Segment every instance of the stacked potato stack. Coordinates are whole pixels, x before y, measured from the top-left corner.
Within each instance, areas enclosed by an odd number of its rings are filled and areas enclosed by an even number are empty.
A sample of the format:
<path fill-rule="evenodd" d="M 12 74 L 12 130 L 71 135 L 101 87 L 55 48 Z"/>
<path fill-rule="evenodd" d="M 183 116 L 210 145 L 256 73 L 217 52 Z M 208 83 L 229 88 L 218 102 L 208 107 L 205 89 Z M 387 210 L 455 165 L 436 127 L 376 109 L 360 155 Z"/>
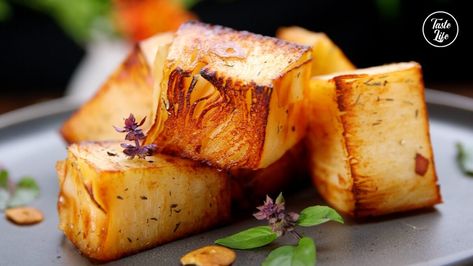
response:
<path fill-rule="evenodd" d="M 307 165 L 318 191 L 330 204 L 344 212 L 357 216 L 377 215 L 430 206 L 440 201 L 428 131 L 428 122 L 420 66 L 414 62 L 356 70 L 340 50 L 323 34 L 309 32 L 299 28 L 285 28 L 278 31 L 278 39 L 196 22 L 187 22 L 175 33 L 160 34 L 137 45 L 125 61 L 102 86 L 94 97 L 81 107 L 64 125 L 61 131 L 66 141 L 73 144 L 68 148 L 68 157 L 57 164 L 60 186 L 58 206 L 61 228 L 69 239 L 87 256 L 101 260 L 110 260 L 204 230 L 229 220 L 233 202 L 243 206 L 270 193 L 275 193 L 294 183 L 301 182 Z M 155 143 L 160 153 L 141 159 L 129 159 L 121 152 L 120 141 L 123 136 L 113 130 L 112 125 L 121 125 L 130 112 L 140 120 L 146 116 L 146 143 Z M 340 71 L 348 72 L 326 76 L 312 76 Z"/>

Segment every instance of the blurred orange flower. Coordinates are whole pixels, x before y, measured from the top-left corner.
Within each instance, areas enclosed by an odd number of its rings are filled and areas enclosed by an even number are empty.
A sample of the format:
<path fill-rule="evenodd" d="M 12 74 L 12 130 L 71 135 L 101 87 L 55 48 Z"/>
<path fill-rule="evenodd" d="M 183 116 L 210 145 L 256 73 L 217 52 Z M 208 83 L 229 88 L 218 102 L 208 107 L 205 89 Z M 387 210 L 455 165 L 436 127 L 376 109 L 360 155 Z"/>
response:
<path fill-rule="evenodd" d="M 195 15 L 185 9 L 181 2 L 174 0 L 113 0 L 113 4 L 112 11 L 114 23 L 116 24 L 118 30 L 127 37 L 136 42 L 149 37 L 159 32 L 172 31 L 177 29 L 182 23 L 191 19 L 196 19 Z"/>

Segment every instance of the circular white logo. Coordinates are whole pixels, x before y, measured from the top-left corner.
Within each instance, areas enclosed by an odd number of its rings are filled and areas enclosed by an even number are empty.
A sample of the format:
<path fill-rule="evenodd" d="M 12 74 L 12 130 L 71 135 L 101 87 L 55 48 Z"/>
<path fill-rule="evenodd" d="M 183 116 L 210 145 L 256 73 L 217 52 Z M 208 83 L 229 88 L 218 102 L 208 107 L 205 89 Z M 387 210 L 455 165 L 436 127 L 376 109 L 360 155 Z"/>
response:
<path fill-rule="evenodd" d="M 432 13 L 424 20 L 422 28 L 423 35 L 426 41 L 432 46 L 441 48 L 446 47 L 453 43 L 456 39 L 458 35 L 459 31 L 459 27 L 457 22 L 455 18 L 450 13 L 443 11 L 437 11 Z"/>

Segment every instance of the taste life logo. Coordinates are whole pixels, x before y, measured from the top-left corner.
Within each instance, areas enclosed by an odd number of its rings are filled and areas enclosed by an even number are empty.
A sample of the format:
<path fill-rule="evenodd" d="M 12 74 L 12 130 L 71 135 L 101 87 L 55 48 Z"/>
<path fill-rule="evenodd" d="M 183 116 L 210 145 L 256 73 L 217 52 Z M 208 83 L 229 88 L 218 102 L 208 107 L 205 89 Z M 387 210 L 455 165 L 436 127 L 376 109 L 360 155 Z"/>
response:
<path fill-rule="evenodd" d="M 459 32 L 458 24 L 455 18 L 450 14 L 444 11 L 436 11 L 429 15 L 424 21 L 422 30 L 425 40 L 431 45 L 435 47 L 446 47 L 453 43 L 457 37 Z"/>

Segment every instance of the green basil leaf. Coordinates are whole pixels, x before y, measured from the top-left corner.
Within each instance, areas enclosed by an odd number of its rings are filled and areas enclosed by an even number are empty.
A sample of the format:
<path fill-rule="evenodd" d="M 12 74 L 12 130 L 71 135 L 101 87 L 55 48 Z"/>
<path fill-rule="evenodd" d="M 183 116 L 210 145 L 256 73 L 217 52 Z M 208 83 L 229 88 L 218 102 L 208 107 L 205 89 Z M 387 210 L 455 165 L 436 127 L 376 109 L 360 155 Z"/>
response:
<path fill-rule="evenodd" d="M 473 176 L 473 146 L 467 146 L 461 143 L 457 143 L 457 161 L 459 164 L 461 169 L 465 174 Z"/>
<path fill-rule="evenodd" d="M 0 188 L 4 188 L 2 189 L 8 190 L 8 179 L 9 175 L 7 170 L 3 169 L 1 169 L 0 172 Z"/>
<path fill-rule="evenodd" d="M 40 189 L 36 182 L 33 178 L 29 177 L 23 177 L 17 184 L 14 194 L 8 202 L 7 206 L 10 207 L 15 207 L 25 205 L 31 202 L 36 198 L 39 196 Z"/>
<path fill-rule="evenodd" d="M 216 240 L 215 243 L 221 245 L 232 248 L 237 249 L 251 249 L 264 246 L 274 241 L 277 237 L 276 233 L 273 232 L 269 226 L 259 226 L 248 229 L 227 237 Z"/>
<path fill-rule="evenodd" d="M 316 250 L 314 242 L 311 238 L 305 237 L 299 240 L 297 247 L 289 246 L 283 246 L 276 249 L 271 252 L 262 264 L 264 266 L 312 266 L 316 264 Z"/>
<path fill-rule="evenodd" d="M 316 264 L 316 248 L 313 239 L 307 237 L 303 237 L 303 238 L 299 240 L 298 244 L 294 250 L 292 261 L 292 265 L 296 265 L 300 266 L 304 265 L 311 266 Z"/>
<path fill-rule="evenodd" d="M 344 223 L 343 218 L 333 209 L 327 206 L 322 206 L 316 205 L 318 206 L 312 206 L 304 209 L 300 214 L 297 224 L 305 227 L 318 225 L 329 221 L 333 221 L 341 223 Z"/>
<path fill-rule="evenodd" d="M 292 260 L 294 253 L 294 251 L 295 247 L 291 246 L 282 246 L 270 252 L 270 253 L 263 262 L 261 266 L 291 266 L 292 264 Z"/>

